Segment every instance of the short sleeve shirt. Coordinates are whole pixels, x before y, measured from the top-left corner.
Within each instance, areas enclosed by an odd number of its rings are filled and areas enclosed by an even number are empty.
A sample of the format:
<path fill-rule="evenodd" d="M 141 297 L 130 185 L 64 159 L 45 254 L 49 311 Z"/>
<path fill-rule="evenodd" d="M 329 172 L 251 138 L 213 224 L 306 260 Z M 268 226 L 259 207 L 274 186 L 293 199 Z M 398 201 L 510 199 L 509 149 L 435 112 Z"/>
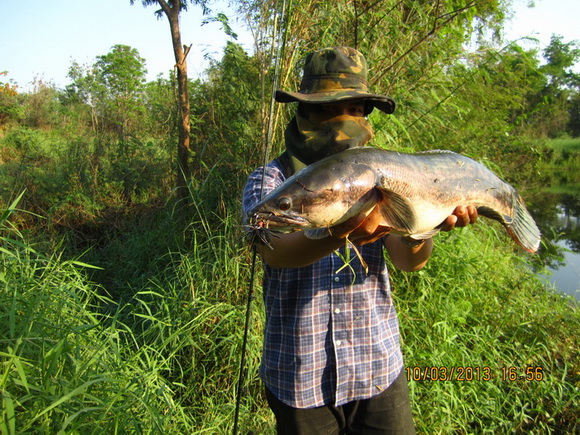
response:
<path fill-rule="evenodd" d="M 281 401 L 294 408 L 309 408 L 332 404 L 339 406 L 354 400 L 367 399 L 385 390 L 401 372 L 403 364 L 399 341 L 398 321 L 391 295 L 391 289 L 383 251 L 383 241 L 356 247 L 367 266 L 367 271 L 354 249 L 345 247 L 309 266 L 298 268 L 273 268 L 264 263 L 263 294 L 266 312 L 266 318 L 260 376 L 268 389 Z M 264 196 L 287 180 L 279 161 L 275 160 L 251 173 L 244 190 L 242 211 L 246 213 L 260 200 L 264 174 L 263 192 Z"/>

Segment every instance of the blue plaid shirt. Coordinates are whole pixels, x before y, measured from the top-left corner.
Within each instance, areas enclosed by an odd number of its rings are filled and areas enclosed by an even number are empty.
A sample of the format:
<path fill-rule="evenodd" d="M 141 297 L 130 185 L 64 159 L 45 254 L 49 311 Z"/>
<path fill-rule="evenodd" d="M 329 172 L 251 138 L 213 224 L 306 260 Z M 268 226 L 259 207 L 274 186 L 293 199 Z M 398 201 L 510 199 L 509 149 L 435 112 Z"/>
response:
<path fill-rule="evenodd" d="M 367 399 L 385 390 L 402 371 L 403 361 L 399 341 L 398 321 L 392 298 L 388 274 L 383 255 L 383 242 L 379 241 L 358 248 L 368 267 L 368 274 L 353 249 L 347 254 L 344 247 L 310 266 L 299 268 L 272 268 L 264 263 L 263 293 L 266 311 L 266 319 L 260 375 L 267 388 L 281 401 L 295 408 L 309 408 L 332 404 L 338 406 L 354 400 Z M 263 170 L 259 168 L 250 175 L 244 191 L 243 209 L 244 215 L 259 201 Z M 286 178 L 278 161 L 274 160 L 265 167 L 264 196 L 284 182 Z M 351 259 L 349 265 L 344 267 L 347 256 Z"/>

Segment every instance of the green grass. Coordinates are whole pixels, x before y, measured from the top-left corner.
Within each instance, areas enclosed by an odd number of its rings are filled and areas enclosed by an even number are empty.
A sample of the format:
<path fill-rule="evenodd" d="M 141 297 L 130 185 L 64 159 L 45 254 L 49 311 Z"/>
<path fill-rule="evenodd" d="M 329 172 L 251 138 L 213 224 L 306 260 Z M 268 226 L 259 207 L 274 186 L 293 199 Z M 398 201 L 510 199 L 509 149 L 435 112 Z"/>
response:
<path fill-rule="evenodd" d="M 232 428 L 251 254 L 241 239 L 236 202 L 217 212 L 215 206 L 203 208 L 205 192 L 192 192 L 195 205 L 189 224 L 181 228 L 167 215 L 126 229 L 121 242 L 113 238 L 107 244 L 116 259 L 105 266 L 116 278 L 97 285 L 90 277 L 100 275 L 77 259 L 64 258 L 62 252 L 43 254 L 10 224 L 14 206 L 2 214 L 0 274 L 0 387 L 2 391 L 0 433 L 229 433 Z M 526 257 L 517 252 L 498 226 L 486 223 L 437 237 L 435 256 L 422 272 L 411 274 L 393 271 L 393 285 L 399 312 L 407 367 L 491 367 L 493 380 L 447 381 L 412 380 L 410 384 L 416 425 L 419 433 L 572 433 L 580 415 L 577 408 L 580 365 L 577 344 L 580 316 L 570 301 L 548 292 L 530 270 Z M 250 331 L 245 383 L 240 416 L 240 433 L 274 434 L 274 420 L 264 400 L 257 372 L 260 357 L 263 307 L 257 290 Z M 502 368 L 542 367 L 542 381 L 501 380 Z M 171 250 L 168 239 L 183 240 Z M 115 285 L 115 298 L 104 285 Z M 106 246 L 99 255 L 106 256 Z"/>
<path fill-rule="evenodd" d="M 414 275 L 395 273 L 393 278 L 401 320 L 407 368 L 420 367 L 419 371 L 411 372 L 411 391 L 417 426 L 421 433 L 572 433 L 577 424 L 580 375 L 580 360 L 575 337 L 580 333 L 580 316 L 573 302 L 546 290 L 529 269 L 520 253 L 513 253 L 511 243 L 502 233 L 495 233 L 496 226 L 481 226 L 438 236 L 434 257 L 425 269 Z M 524 379 L 528 367 L 541 368 L 541 381 Z M 441 380 L 442 373 L 450 376 L 453 369 L 455 373 L 452 380 Z M 425 368 L 438 379 L 432 380 L 425 376 Z"/>
<path fill-rule="evenodd" d="M 541 165 L 548 168 L 555 168 L 559 170 L 565 167 L 567 171 L 571 171 L 575 173 L 574 175 L 569 175 L 577 180 L 578 176 L 577 173 L 580 168 L 580 138 L 561 138 L 559 139 L 551 139 L 546 142 L 546 148 L 548 151 L 549 159 Z"/>
<path fill-rule="evenodd" d="M 537 165 L 536 171 L 534 171 L 535 176 L 529 180 L 529 185 L 536 185 L 544 190 L 556 193 L 568 193 L 573 195 L 577 194 L 580 184 L 580 138 L 563 138 L 547 140 L 542 146 L 543 151 L 543 157 Z"/>
<path fill-rule="evenodd" d="M 124 301 L 112 300 L 105 288 L 87 279 L 91 271 L 84 262 L 65 260 L 59 253 L 49 257 L 35 250 L 11 224 L 8 218 L 16 210 L 6 210 L 2 223 L 0 244 L 3 254 L 0 260 L 0 341 L 2 404 L 0 419 L 0 433 L 220 433 L 232 424 L 234 409 L 235 385 L 244 319 L 243 298 L 247 284 L 248 252 L 239 242 L 238 231 L 233 218 L 224 221 L 216 233 L 195 219 L 185 232 L 192 238 L 195 249 L 185 252 L 155 252 L 161 259 L 147 263 L 162 265 L 145 280 L 132 279 L 140 288 L 125 287 Z M 242 415 L 262 414 L 268 420 L 267 411 L 261 401 L 256 374 L 260 345 L 258 335 L 253 335 L 249 345 L 248 397 L 258 398 L 244 401 Z M 127 261 L 146 245 L 153 255 L 152 247 L 143 243 L 147 235 L 142 234 L 139 242 L 131 238 L 122 261 Z M 260 330 L 261 316 L 253 317 L 253 329 Z M 134 270 L 127 277 L 128 282 L 139 273 Z M 131 264 L 121 264 L 125 273 L 131 268 Z M 133 267 L 143 267 L 145 263 L 135 262 Z M 261 419 L 251 419 L 253 427 Z"/>
<path fill-rule="evenodd" d="M 558 139 L 552 139 L 548 141 L 548 145 L 552 148 L 561 152 L 564 151 L 572 152 L 576 153 L 580 153 L 580 138 L 560 138 Z"/>
<path fill-rule="evenodd" d="M 48 257 L 36 251 L 24 242 L 18 233 L 5 226 L 1 240 L 3 253 L 0 268 L 0 309 L 2 372 L 0 384 L 2 389 L 2 411 L 0 422 L 0 433 L 123 433 L 140 432 L 139 428 L 150 428 L 154 431 L 163 429 L 172 416 L 172 396 L 160 392 L 172 390 L 170 384 L 163 376 L 161 368 L 167 365 L 167 358 L 160 358 L 157 351 L 147 346 L 135 346 L 139 338 L 131 325 L 122 322 L 128 307 L 122 307 L 110 314 L 105 314 L 104 306 L 112 303 L 98 287 L 87 281 L 83 263 L 64 260 L 57 255 Z"/>

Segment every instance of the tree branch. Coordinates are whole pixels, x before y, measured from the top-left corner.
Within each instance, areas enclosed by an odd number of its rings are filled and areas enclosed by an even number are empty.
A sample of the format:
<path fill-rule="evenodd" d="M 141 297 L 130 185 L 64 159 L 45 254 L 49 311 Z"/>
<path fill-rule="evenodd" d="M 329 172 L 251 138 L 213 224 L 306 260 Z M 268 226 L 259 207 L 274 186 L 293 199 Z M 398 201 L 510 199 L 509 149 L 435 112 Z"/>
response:
<path fill-rule="evenodd" d="M 190 51 L 193 44 L 191 44 L 188 46 L 184 44 L 183 46 L 184 50 L 183 62 L 185 62 L 186 59 Z"/>
<path fill-rule="evenodd" d="M 388 72 L 399 62 L 420 45 L 432 36 L 439 30 L 447 24 L 458 16 L 462 12 L 475 6 L 477 2 L 474 1 L 464 7 L 458 9 L 443 15 L 439 17 L 435 17 L 434 22 L 433 28 L 428 32 L 407 50 L 402 54 L 390 65 L 384 69 L 378 77 L 376 77 L 375 82 L 377 82 L 381 80 L 387 72 Z M 438 24 L 438 19 L 448 16 L 449 17 L 442 22 Z"/>
<path fill-rule="evenodd" d="M 166 15 L 170 18 L 174 17 L 179 15 L 180 1 L 174 2 L 174 6 L 172 7 L 164 0 L 157 0 L 157 1 L 163 10 Z"/>

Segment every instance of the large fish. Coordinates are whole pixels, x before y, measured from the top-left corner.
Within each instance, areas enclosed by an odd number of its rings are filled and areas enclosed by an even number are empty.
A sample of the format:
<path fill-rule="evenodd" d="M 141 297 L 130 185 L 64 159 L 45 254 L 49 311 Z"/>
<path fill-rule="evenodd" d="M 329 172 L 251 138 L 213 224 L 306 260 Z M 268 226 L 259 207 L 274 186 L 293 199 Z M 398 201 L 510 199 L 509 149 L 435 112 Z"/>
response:
<path fill-rule="evenodd" d="M 362 213 L 367 214 L 377 206 L 382 216 L 381 225 L 391 228 L 393 233 L 407 235 L 417 239 L 429 237 L 438 232 L 441 223 L 450 215 L 458 205 L 473 205 L 478 209 L 478 214 L 501 222 L 514 241 L 529 252 L 536 252 L 540 243 L 540 231 L 526 208 L 522 199 L 512 186 L 502 180 L 481 164 L 465 156 L 448 151 L 432 151 L 413 154 L 382 150 L 370 147 L 350 149 L 312 164 L 293 175 L 256 205 L 249 213 L 249 223 L 252 228 L 264 228 L 279 232 L 290 232 L 298 230 L 320 230 L 336 225 Z"/>

